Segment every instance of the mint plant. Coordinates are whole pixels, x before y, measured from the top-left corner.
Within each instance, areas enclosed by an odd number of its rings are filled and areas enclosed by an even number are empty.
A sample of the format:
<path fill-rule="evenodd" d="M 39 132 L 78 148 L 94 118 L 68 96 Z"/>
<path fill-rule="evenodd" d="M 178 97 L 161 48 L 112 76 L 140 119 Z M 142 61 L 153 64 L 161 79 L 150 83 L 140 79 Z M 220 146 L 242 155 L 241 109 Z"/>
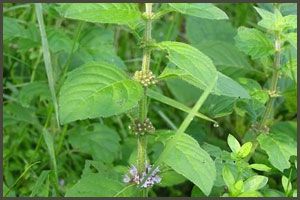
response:
<path fill-rule="evenodd" d="M 55 196 L 78 197 L 152 197 L 156 196 L 229 197 L 295 197 L 297 193 L 296 113 L 297 69 L 297 17 L 294 4 L 236 4 L 182 3 L 69 3 L 39 4 L 5 4 L 4 29 L 4 131 L 4 196 Z"/>
<path fill-rule="evenodd" d="M 147 133 L 153 129 L 151 124 L 145 125 L 147 119 L 148 107 L 148 101 L 147 92 L 148 86 L 156 83 L 152 74 L 150 62 L 152 50 L 163 50 L 167 52 L 169 57 L 170 62 L 175 63 L 177 68 L 172 69 L 171 73 L 176 76 L 185 77 L 191 79 L 196 86 L 204 90 L 201 96 L 176 132 L 174 138 L 167 142 L 165 149 L 155 163 L 155 167 L 159 166 L 163 162 L 179 173 L 184 175 L 202 189 L 207 196 L 209 194 L 215 178 L 215 170 L 213 162 L 207 153 L 203 151 L 194 139 L 184 133 L 192 120 L 210 93 L 213 91 L 220 94 L 226 93 L 226 89 L 221 88 L 226 84 L 230 87 L 235 87 L 242 92 L 234 94 L 237 96 L 247 97 L 247 92 L 233 80 L 217 71 L 212 61 L 206 56 L 196 49 L 189 45 L 178 42 L 165 41 L 157 43 L 151 39 L 152 21 L 155 20 L 155 13 L 152 12 L 152 3 L 145 4 L 145 12 L 139 16 L 144 20 L 144 35 L 141 42 L 143 43 L 143 54 L 141 70 L 134 73 L 134 80 L 128 77 L 117 75 L 123 73 L 115 67 L 98 64 L 94 64 L 81 67 L 75 70 L 70 74 L 62 87 L 60 94 L 60 114 L 62 123 L 70 122 L 75 120 L 102 116 L 107 117 L 127 111 L 137 105 L 138 113 L 138 117 L 134 125 L 134 131 L 137 137 L 137 176 L 140 177 L 145 173 L 145 165 L 147 161 Z M 210 18 L 222 19 L 227 17 L 222 11 L 210 4 L 198 4 L 195 8 L 186 4 L 170 4 L 167 9 L 187 13 L 191 10 L 191 14 L 202 17 L 201 10 L 212 9 Z M 79 9 L 93 9 L 93 5 L 82 5 L 74 4 L 72 5 L 65 5 L 64 12 L 66 17 L 73 18 L 73 15 L 68 15 Z M 127 9 L 128 11 L 140 12 L 130 5 L 126 6 L 117 3 L 114 9 Z M 184 166 L 184 162 L 175 162 L 178 156 L 183 157 L 192 169 L 186 170 Z M 144 179 L 137 182 L 142 186 L 146 183 L 147 178 L 151 175 L 156 168 L 152 168 L 148 173 Z M 114 23 L 122 23 L 123 19 L 119 19 L 122 15 L 117 14 L 113 20 Z M 78 19 L 90 21 L 96 20 L 84 15 Z M 100 4 L 96 9 L 104 9 L 105 5 L 110 6 L 106 4 Z M 102 22 L 111 23 L 111 20 L 102 19 Z M 189 145 L 191 150 L 185 149 L 185 145 Z M 218 81 L 225 83 L 219 86 Z M 173 153 L 177 157 L 171 157 Z M 147 195 L 147 192 L 142 194 Z M 171 75 L 169 71 L 168 76 Z"/>

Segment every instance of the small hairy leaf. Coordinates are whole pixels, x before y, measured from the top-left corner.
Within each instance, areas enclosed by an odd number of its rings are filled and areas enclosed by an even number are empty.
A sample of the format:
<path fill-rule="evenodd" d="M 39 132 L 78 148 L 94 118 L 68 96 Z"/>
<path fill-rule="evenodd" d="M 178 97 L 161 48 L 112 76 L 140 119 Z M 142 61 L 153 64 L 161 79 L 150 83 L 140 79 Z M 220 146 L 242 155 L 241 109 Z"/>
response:
<path fill-rule="evenodd" d="M 258 12 L 262 19 L 258 22 L 258 26 L 259 25 L 267 29 L 267 30 L 271 30 L 278 31 L 282 30 L 284 22 L 283 17 L 280 12 L 276 9 L 275 8 L 275 13 L 273 13 L 269 11 L 256 7 L 254 7 L 257 12 Z"/>
<path fill-rule="evenodd" d="M 266 171 L 267 172 L 271 170 L 271 168 L 263 164 L 253 164 L 249 165 L 250 168 L 260 171 Z"/>
<path fill-rule="evenodd" d="M 223 19 L 228 19 L 226 13 L 217 7 L 210 3 L 169 3 L 172 9 L 183 14 L 199 17 L 201 18 L 214 19 L 218 20 Z"/>
<path fill-rule="evenodd" d="M 190 136 L 186 134 L 178 134 L 167 143 L 166 149 L 170 149 L 169 153 L 164 157 L 163 161 L 169 166 L 174 169 L 177 173 L 181 174 L 191 181 L 196 185 L 203 191 L 205 195 L 209 195 L 216 177 L 216 170 L 215 165 L 209 154 L 200 147 L 197 141 Z"/>
<path fill-rule="evenodd" d="M 231 188 L 235 183 L 235 179 L 229 167 L 225 165 L 222 170 L 222 176 L 225 183 L 228 188 Z"/>
<path fill-rule="evenodd" d="M 297 155 L 297 144 L 295 140 L 284 132 L 281 132 L 277 133 L 269 133 L 268 135 L 264 134 L 260 134 L 257 138 L 261 148 L 266 151 L 269 157 L 269 160 L 271 164 L 282 172 L 284 171 L 282 170 L 289 168 L 290 166 L 289 158 L 293 155 Z M 296 131 L 291 131 L 295 133 L 296 135 Z"/>
<path fill-rule="evenodd" d="M 243 158 L 244 158 L 249 155 L 250 152 L 252 147 L 252 143 L 250 142 L 246 142 L 248 143 L 243 144 L 237 154 L 238 157 Z"/>
<path fill-rule="evenodd" d="M 236 42 L 236 46 L 242 51 L 251 56 L 253 59 L 257 59 L 266 56 L 270 55 L 273 53 L 274 49 L 273 45 L 269 38 L 266 37 L 265 34 L 258 30 L 253 28 L 240 27 L 238 30 L 238 34 L 235 38 Z"/>
<path fill-rule="evenodd" d="M 107 23 L 127 25 L 134 28 L 138 21 L 141 20 L 141 13 L 138 8 L 138 5 L 133 3 L 70 3 L 66 4 L 62 4 L 60 10 L 63 16 L 67 18 L 86 21 L 96 23 Z"/>
<path fill-rule="evenodd" d="M 235 137 L 230 134 L 229 134 L 227 138 L 227 141 L 229 146 L 232 151 L 232 152 L 237 153 L 240 149 L 241 148 L 240 144 Z"/>
<path fill-rule="evenodd" d="M 268 178 L 264 176 L 258 175 L 254 175 L 256 176 L 253 176 L 247 179 L 244 183 L 244 190 L 245 192 L 256 191 L 262 188 L 267 184 L 268 180 Z"/>
<path fill-rule="evenodd" d="M 59 102 L 60 119 L 63 124 L 68 122 L 90 118 L 103 117 L 107 117 L 125 112 L 137 105 L 142 96 L 143 91 L 141 85 L 137 82 L 129 79 L 125 73 L 113 65 L 106 63 L 89 63 L 74 70 L 68 74 L 68 77 L 61 88 Z"/>

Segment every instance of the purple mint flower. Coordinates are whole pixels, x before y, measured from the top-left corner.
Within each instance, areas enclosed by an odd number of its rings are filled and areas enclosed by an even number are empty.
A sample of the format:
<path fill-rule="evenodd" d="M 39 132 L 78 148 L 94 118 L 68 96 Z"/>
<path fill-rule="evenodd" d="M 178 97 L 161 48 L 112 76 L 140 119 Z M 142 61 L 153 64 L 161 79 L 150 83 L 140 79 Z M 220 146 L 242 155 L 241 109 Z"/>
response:
<path fill-rule="evenodd" d="M 137 170 L 137 169 L 133 164 L 129 170 L 129 173 L 124 175 L 123 180 L 123 182 L 128 183 L 132 183 L 139 184 L 143 181 L 145 177 L 147 177 L 152 169 L 152 165 L 146 163 L 145 165 L 145 169 L 144 173 L 143 171 L 141 177 Z M 158 167 L 156 167 L 151 174 L 143 184 L 144 185 L 140 186 L 144 188 L 151 187 L 156 183 L 160 183 L 161 179 L 161 177 L 157 175 L 160 171 Z"/>
<path fill-rule="evenodd" d="M 138 174 L 137 168 L 133 165 L 132 164 L 130 169 L 129 172 L 132 176 L 134 176 Z"/>
<path fill-rule="evenodd" d="M 158 167 L 156 167 L 151 174 L 144 183 L 141 187 L 144 187 L 145 188 L 153 186 L 155 183 L 159 183 L 161 180 L 161 178 L 157 175 L 159 171 L 160 171 Z M 145 173 L 144 171 L 142 178 L 143 180 L 147 175 L 148 172 L 149 173 L 152 169 L 152 165 L 146 165 L 146 170 L 147 173 Z"/>

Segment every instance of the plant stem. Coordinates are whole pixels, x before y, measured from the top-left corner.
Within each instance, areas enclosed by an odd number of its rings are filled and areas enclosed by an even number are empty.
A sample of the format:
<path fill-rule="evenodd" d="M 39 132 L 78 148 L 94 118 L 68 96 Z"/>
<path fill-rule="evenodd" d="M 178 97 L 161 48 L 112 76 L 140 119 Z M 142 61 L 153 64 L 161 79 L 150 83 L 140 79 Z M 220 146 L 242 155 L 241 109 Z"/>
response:
<path fill-rule="evenodd" d="M 147 155 L 147 137 L 145 136 L 138 136 L 137 141 L 137 163 L 138 171 L 140 174 L 144 171 Z M 146 19 L 144 38 L 146 44 L 150 42 L 151 38 L 152 20 L 151 18 L 152 14 L 152 3 L 146 3 L 145 6 L 146 7 L 145 12 L 147 18 Z M 144 87 L 144 94 L 142 98 L 139 103 L 139 118 L 140 122 L 143 122 L 147 117 L 147 112 L 148 108 L 146 92 L 146 87 Z M 149 71 L 150 66 L 151 50 L 146 46 L 143 52 L 142 71 Z M 148 196 L 147 191 L 142 190 L 142 196 Z"/>
<path fill-rule="evenodd" d="M 281 47 L 280 33 L 275 33 L 275 50 L 276 52 L 274 56 L 274 65 L 273 63 L 274 70 L 272 76 L 270 90 L 270 94 L 276 94 L 277 90 L 277 85 L 280 73 L 279 71 L 280 67 Z M 273 118 L 272 113 L 273 108 L 276 97 L 276 95 L 270 95 L 270 98 L 268 102 L 267 103 L 265 111 L 262 117 L 261 121 L 259 125 L 259 130 L 263 129 L 264 127 L 268 125 L 270 119 Z M 253 146 L 249 155 L 246 159 L 247 161 L 252 157 L 255 152 L 255 151 L 258 146 L 258 141 L 256 140 L 257 136 L 252 142 L 253 144 Z"/>
<path fill-rule="evenodd" d="M 278 45 L 276 51 L 274 61 L 274 71 L 272 77 L 270 91 L 270 93 L 276 93 L 278 80 L 279 79 L 280 57 L 280 40 L 278 35 L 276 35 L 275 44 Z M 268 102 L 267 101 L 266 109 L 262 118 L 260 126 L 261 126 L 261 128 L 265 125 L 267 125 L 269 119 L 273 117 L 271 115 L 276 96 L 270 96 L 270 98 Z"/>

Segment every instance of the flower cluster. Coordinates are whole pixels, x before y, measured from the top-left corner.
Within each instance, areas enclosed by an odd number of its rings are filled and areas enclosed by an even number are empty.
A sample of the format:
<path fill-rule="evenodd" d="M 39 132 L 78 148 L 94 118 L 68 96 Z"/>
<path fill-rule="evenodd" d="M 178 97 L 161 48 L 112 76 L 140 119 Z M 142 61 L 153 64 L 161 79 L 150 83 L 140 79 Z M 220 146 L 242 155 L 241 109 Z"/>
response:
<path fill-rule="evenodd" d="M 261 124 L 255 123 L 253 124 L 252 124 L 250 128 L 251 128 L 251 130 L 257 133 L 269 133 L 269 127 L 266 125 L 265 124 L 262 128 L 260 125 Z"/>
<path fill-rule="evenodd" d="M 123 180 L 126 183 L 134 183 L 138 185 L 143 181 L 145 182 L 139 187 L 145 188 L 152 187 L 155 183 L 159 183 L 161 181 L 161 177 L 157 176 L 160 171 L 158 167 L 157 166 L 149 176 L 149 174 L 152 169 L 152 165 L 146 163 L 145 170 L 142 174 L 142 175 L 139 174 L 137 169 L 133 164 L 132 166 L 129 170 L 129 174 L 125 174 Z M 148 175 L 148 178 L 144 181 L 144 177 L 145 179 Z"/>
<path fill-rule="evenodd" d="M 138 121 L 140 120 L 135 120 L 133 124 L 129 126 L 129 129 L 133 131 L 135 135 L 144 135 L 146 133 L 152 133 L 156 130 L 155 129 L 150 120 L 148 118 L 146 119 L 142 122 Z"/>
<path fill-rule="evenodd" d="M 158 82 L 157 79 L 156 79 L 154 74 L 149 70 L 145 71 L 136 71 L 134 75 L 134 79 L 141 83 L 144 87 L 148 87 L 148 86 L 156 84 Z"/>

